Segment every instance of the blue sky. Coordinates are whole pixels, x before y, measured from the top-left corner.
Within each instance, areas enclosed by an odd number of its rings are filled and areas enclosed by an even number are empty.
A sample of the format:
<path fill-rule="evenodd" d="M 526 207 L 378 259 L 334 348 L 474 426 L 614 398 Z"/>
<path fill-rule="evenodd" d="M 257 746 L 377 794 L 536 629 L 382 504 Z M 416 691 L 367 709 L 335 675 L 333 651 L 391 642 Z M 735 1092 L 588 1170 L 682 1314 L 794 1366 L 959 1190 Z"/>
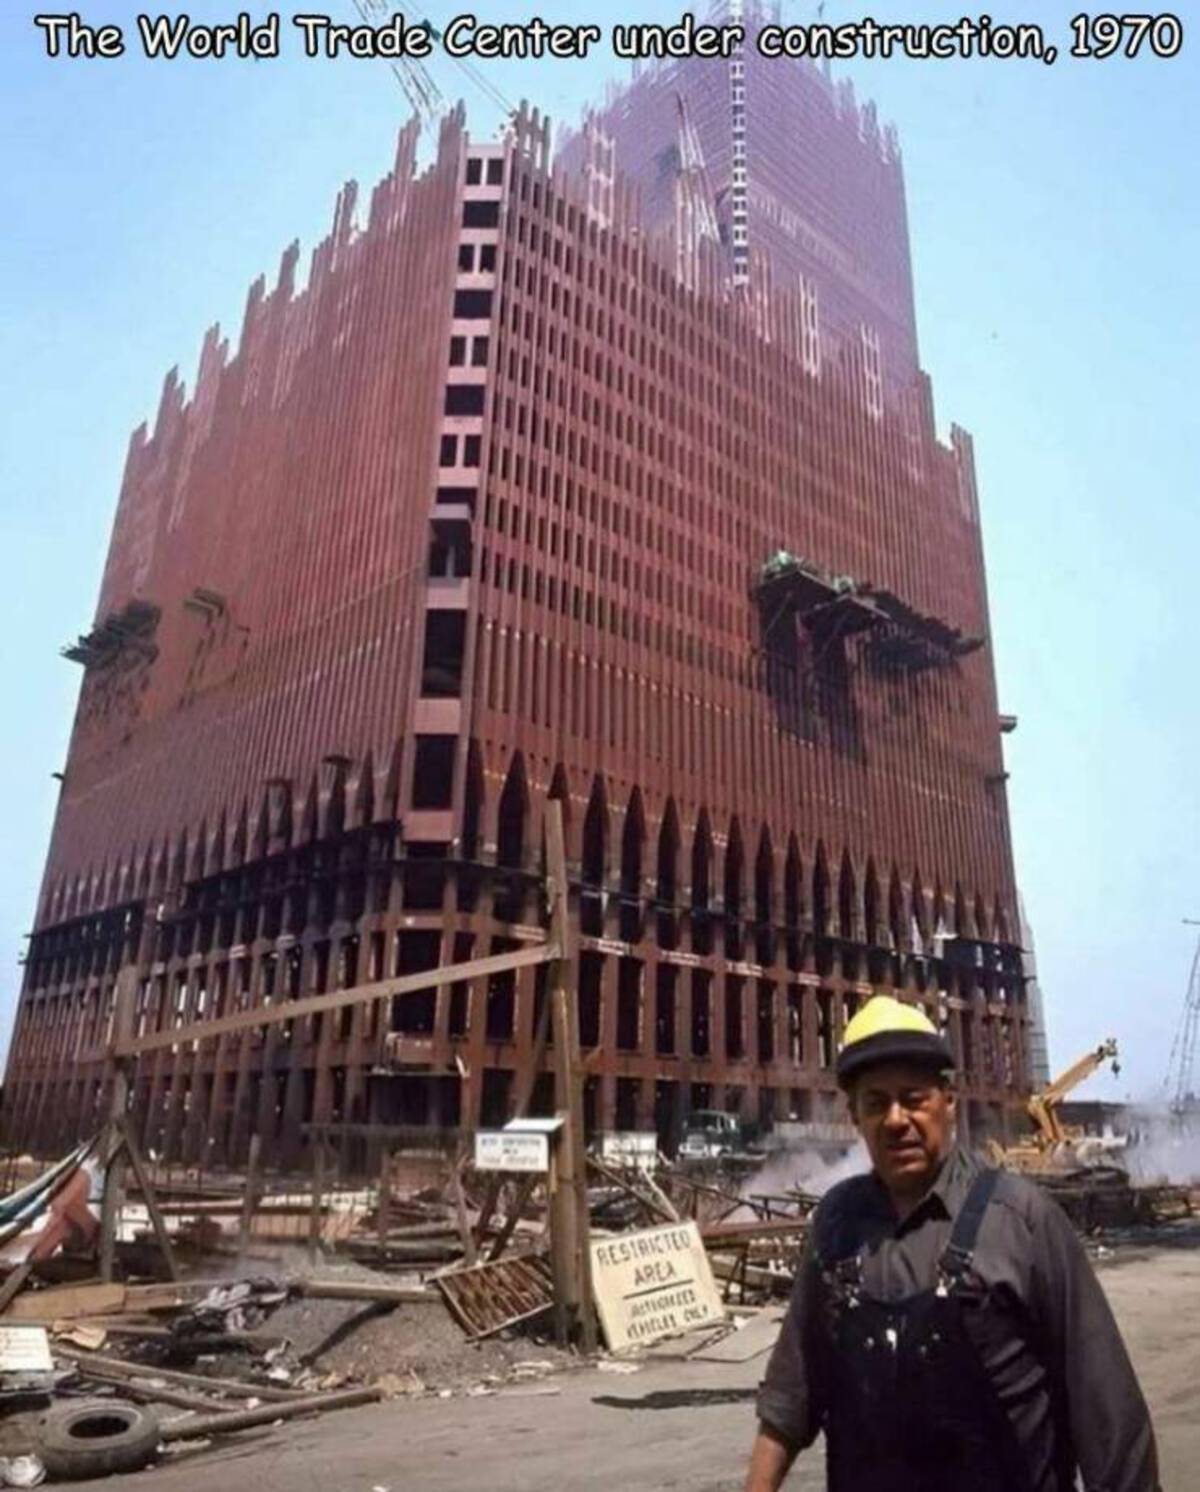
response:
<path fill-rule="evenodd" d="M 1125 1051 L 1123 1076 L 1092 1081 L 1095 1096 L 1149 1095 L 1161 1083 L 1179 1013 L 1200 909 L 1197 631 L 1200 237 L 1195 141 L 1200 129 L 1200 34 L 1174 60 L 890 62 L 844 68 L 898 127 L 904 151 L 923 363 L 933 376 L 940 429 L 960 422 L 976 436 L 1001 706 L 1021 719 L 1006 747 L 1018 872 L 1034 927 L 1056 1065 L 1114 1033 Z M 384 62 L 305 60 L 285 22 L 285 55 L 266 62 L 236 61 L 48 60 L 26 5 L 7 4 L 0 19 L 0 128 L 5 226 L 0 238 L 0 531 L 7 576 L 0 597 L 8 726 L 0 745 L 8 808 L 0 873 L 0 1044 L 6 1041 L 44 853 L 80 675 L 57 651 L 90 621 L 130 431 L 154 412 L 163 374 L 176 362 L 190 385 L 203 331 L 215 319 L 236 336 L 247 286 L 298 235 L 303 255 L 327 229 L 337 188 L 352 175 L 366 188 L 388 169 L 405 101 Z M 488 75 L 512 101 L 526 96 L 563 121 L 627 66 L 601 53 L 591 62 L 489 64 Z M 451 61 L 438 57 L 431 68 L 445 94 L 466 97 L 474 130 L 490 136 L 499 116 Z M 992 16 L 1041 22 L 1066 53 L 1072 5 L 1041 4 Z M 958 19 L 961 5 L 875 5 L 879 21 Z M 81 6 L 83 19 L 133 27 L 136 6 Z M 240 6 L 199 0 L 187 8 L 196 20 L 233 21 Z M 608 18 L 674 21 L 680 8 L 659 1 Z M 532 9 L 509 4 L 476 8 L 491 20 L 523 19 Z M 548 4 L 547 20 L 594 20 L 594 11 Z M 351 0 L 330 0 L 334 19 L 356 20 Z M 839 0 L 827 0 L 826 20 L 859 14 Z M 428 0 L 428 13 L 444 23 L 458 8 Z M 790 3 L 784 19 L 811 20 L 811 7 Z"/>

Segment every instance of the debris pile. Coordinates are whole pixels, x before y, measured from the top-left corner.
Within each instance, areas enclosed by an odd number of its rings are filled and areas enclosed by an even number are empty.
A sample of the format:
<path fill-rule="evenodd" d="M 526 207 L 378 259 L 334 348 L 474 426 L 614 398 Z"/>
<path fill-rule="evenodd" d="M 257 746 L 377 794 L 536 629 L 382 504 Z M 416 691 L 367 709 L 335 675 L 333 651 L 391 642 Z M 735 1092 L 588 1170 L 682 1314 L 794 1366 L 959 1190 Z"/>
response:
<path fill-rule="evenodd" d="M 555 1201 L 553 1174 L 476 1171 L 462 1146 L 442 1160 L 440 1175 L 399 1155 L 385 1157 L 375 1187 L 347 1188 L 315 1166 L 309 1192 L 268 1190 L 257 1176 L 165 1180 L 145 1167 L 116 1203 L 103 1195 L 100 1142 L 77 1150 L 0 1202 L 0 1383 L 0 1486 L 127 1470 L 246 1429 L 386 1399 L 432 1394 L 556 1391 L 538 1381 L 578 1359 L 546 1342 L 561 1312 L 551 1242 Z M 647 1351 L 725 1361 L 749 1360 L 772 1342 L 806 1242 L 817 1197 L 800 1189 L 756 1192 L 745 1176 L 670 1162 L 643 1149 L 587 1156 L 585 1196 L 598 1310 L 614 1370 Z M 1084 1232 L 1127 1224 L 1128 1178 L 1092 1170 L 1045 1180 Z M 1191 1212 L 1185 1188 L 1138 1188 L 1136 1223 L 1158 1223 Z M 113 1246 L 105 1273 L 101 1215 Z"/>

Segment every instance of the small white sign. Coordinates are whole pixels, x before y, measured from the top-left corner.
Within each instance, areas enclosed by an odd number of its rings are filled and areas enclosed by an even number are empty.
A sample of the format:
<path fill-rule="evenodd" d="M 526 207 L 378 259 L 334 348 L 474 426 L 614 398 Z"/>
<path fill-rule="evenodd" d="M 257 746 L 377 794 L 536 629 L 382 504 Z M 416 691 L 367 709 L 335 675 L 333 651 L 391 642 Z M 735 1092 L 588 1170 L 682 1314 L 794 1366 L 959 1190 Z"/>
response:
<path fill-rule="evenodd" d="M 632 1131 L 616 1131 L 603 1134 L 600 1141 L 600 1158 L 605 1163 L 622 1167 L 629 1166 L 644 1170 L 654 1170 L 658 1163 L 658 1149 L 657 1134 L 653 1131 L 644 1132 Z"/>
<path fill-rule="evenodd" d="M 626 1347 L 647 1344 L 700 1326 L 724 1321 L 725 1313 L 696 1222 L 690 1221 L 621 1235 L 591 1243 L 594 1297 L 610 1350 L 616 1352 Z"/>
<path fill-rule="evenodd" d="M 20 1327 L 0 1326 L 0 1373 L 30 1373 L 53 1372 L 53 1365 L 46 1328 L 38 1326 L 28 1326 Z"/>
<path fill-rule="evenodd" d="M 549 1170 L 549 1135 L 543 1132 L 481 1131 L 476 1133 L 474 1163 L 477 1170 L 543 1173 Z"/>

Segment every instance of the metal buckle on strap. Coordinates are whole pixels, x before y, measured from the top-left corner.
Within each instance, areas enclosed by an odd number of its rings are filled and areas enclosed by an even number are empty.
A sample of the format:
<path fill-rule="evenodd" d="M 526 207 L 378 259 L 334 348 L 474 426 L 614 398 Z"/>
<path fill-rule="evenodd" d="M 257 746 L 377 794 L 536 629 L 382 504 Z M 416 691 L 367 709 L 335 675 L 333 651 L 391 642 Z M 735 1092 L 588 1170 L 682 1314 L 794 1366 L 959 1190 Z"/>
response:
<path fill-rule="evenodd" d="M 860 1253 L 856 1253 L 833 1263 L 824 1270 L 826 1282 L 835 1298 L 851 1309 L 859 1304 L 863 1292 L 862 1279 L 862 1259 Z"/>
<path fill-rule="evenodd" d="M 938 1275 L 937 1294 L 944 1296 L 949 1294 L 966 1277 L 973 1261 L 973 1250 L 963 1248 L 951 1242 L 945 1248 L 938 1262 Z"/>

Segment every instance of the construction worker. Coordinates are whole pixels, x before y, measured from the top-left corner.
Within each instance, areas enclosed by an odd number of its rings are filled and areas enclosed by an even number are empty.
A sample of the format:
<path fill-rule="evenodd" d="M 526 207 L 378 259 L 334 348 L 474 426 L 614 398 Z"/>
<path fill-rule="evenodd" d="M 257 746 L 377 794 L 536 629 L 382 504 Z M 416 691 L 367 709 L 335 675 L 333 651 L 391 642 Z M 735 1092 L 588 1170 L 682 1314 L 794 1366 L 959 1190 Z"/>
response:
<path fill-rule="evenodd" d="M 984 1168 L 954 1142 L 953 1053 L 923 1011 L 889 997 L 874 997 L 847 1024 L 836 1072 L 873 1169 L 832 1188 L 815 1211 L 810 1243 L 756 1403 L 760 1421 L 745 1492 L 776 1492 L 797 1454 L 825 1431 L 830 1492 L 1071 1492 L 1080 1474 L 1085 1492 L 1160 1492 L 1155 1444 L 1149 1414 L 1119 1332 L 1082 1246 L 1060 1208 L 1036 1185 L 1013 1174 Z"/>

